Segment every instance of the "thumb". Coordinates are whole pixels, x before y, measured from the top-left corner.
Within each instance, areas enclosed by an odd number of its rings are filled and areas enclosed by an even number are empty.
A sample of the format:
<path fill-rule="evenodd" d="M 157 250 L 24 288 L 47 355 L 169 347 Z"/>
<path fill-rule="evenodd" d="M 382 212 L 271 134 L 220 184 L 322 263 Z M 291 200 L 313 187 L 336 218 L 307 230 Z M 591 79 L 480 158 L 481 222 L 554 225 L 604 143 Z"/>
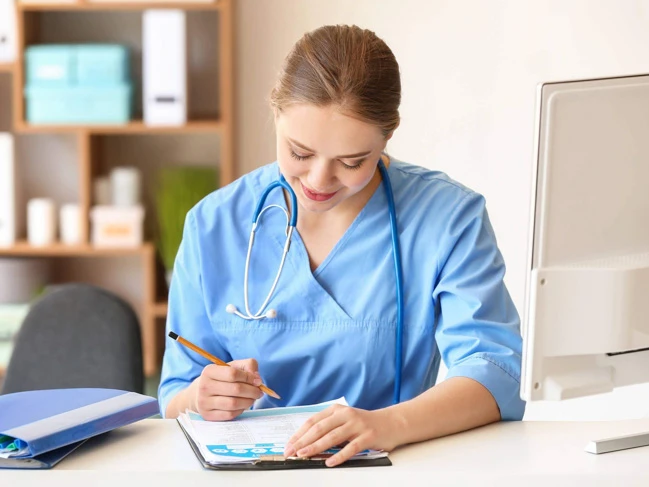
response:
<path fill-rule="evenodd" d="M 258 362 L 252 358 L 246 359 L 236 360 L 229 362 L 229 365 L 243 371 L 247 372 L 249 377 L 249 382 L 253 383 L 254 379 L 260 379 L 258 372 Z"/>

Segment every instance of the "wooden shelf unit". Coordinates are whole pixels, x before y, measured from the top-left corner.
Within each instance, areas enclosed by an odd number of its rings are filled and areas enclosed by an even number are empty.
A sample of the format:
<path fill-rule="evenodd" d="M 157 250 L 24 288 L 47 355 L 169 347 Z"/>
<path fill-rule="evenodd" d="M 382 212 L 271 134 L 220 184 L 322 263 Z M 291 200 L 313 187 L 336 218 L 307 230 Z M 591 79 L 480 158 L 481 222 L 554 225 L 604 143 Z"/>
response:
<path fill-rule="evenodd" d="M 89 221 L 88 217 L 92 199 L 92 180 L 97 163 L 98 147 L 102 142 L 100 137 L 118 135 L 191 135 L 198 134 L 218 137 L 219 157 L 218 164 L 220 185 L 226 185 L 235 179 L 235 169 L 233 147 L 233 63 L 232 0 L 216 0 L 212 2 L 140 2 L 114 1 L 91 2 L 86 0 L 62 3 L 44 2 L 17 3 L 18 60 L 13 64 L 0 64 L 0 72 L 11 73 L 13 87 L 12 94 L 13 130 L 15 134 L 70 135 L 75 136 L 77 149 L 79 203 L 83 216 L 81 223 L 83 244 L 76 246 L 58 244 L 45 247 L 34 247 L 22 241 L 9 248 L 0 248 L 0 256 L 22 256 L 51 258 L 62 257 L 140 257 L 143 269 L 144 305 L 140 313 L 145 375 L 150 376 L 158 373 L 161 357 L 160 352 L 165 333 L 159 329 L 159 321 L 167 315 L 167 303 L 156 294 L 157 284 L 161 276 L 156 275 L 156 248 L 150 241 L 134 249 L 110 249 L 93 247 L 89 242 Z M 208 11 L 218 16 L 218 35 L 214 35 L 218 61 L 217 78 L 213 81 L 218 85 L 218 115 L 207 118 L 192 119 L 191 114 L 187 124 L 177 127 L 151 127 L 136 119 L 124 125 L 31 125 L 26 122 L 23 91 L 25 77 L 24 54 L 26 47 L 39 41 L 40 16 L 52 12 L 68 11 L 95 12 L 134 11 L 157 8 L 193 11 Z"/>
<path fill-rule="evenodd" d="M 190 120 L 185 125 L 179 126 L 147 126 L 140 120 L 135 120 L 123 125 L 87 125 L 83 126 L 73 125 L 34 125 L 22 122 L 18 122 L 14 128 L 16 133 L 39 133 L 43 134 L 64 133 L 79 133 L 92 135 L 149 134 L 194 134 L 216 132 L 220 132 L 223 128 L 223 124 L 218 120 Z"/>
<path fill-rule="evenodd" d="M 33 246 L 25 241 L 20 241 L 10 247 L 0 247 L 0 256 L 30 256 L 53 257 L 62 256 L 85 257 L 109 257 L 138 255 L 147 253 L 154 248 L 153 244 L 149 242 L 145 242 L 142 246 L 133 248 L 107 248 L 95 247 L 89 244 L 73 245 L 66 245 L 59 243 L 42 247 L 38 246 Z"/>
<path fill-rule="evenodd" d="M 166 317 L 168 309 L 168 303 L 166 302 L 159 302 L 154 305 L 153 310 L 154 315 L 161 318 Z"/>
<path fill-rule="evenodd" d="M 20 10 L 27 11 L 86 11 L 127 10 L 164 9 L 168 9 L 172 8 L 186 10 L 210 10 L 214 11 L 230 9 L 230 0 L 201 1 L 178 1 L 174 2 L 158 1 L 120 1 L 107 0 L 99 1 L 77 0 L 59 3 L 34 1 L 22 2 L 18 1 L 17 5 Z"/>

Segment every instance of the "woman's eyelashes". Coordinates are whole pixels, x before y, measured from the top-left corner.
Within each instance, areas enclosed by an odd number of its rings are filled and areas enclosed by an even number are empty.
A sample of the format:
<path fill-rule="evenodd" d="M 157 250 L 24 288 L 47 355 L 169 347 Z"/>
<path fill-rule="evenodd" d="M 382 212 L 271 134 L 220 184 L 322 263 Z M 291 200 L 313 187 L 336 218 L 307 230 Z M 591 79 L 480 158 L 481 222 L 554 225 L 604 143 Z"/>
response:
<path fill-rule="evenodd" d="M 353 164 L 349 164 L 342 162 L 344 161 L 340 161 L 346 169 L 354 170 L 358 170 L 361 166 L 365 160 L 366 159 L 362 159 L 357 161 L 356 160 Z"/>
<path fill-rule="evenodd" d="M 366 159 L 365 158 L 360 160 L 356 161 L 352 164 L 348 164 L 339 159 L 339 162 L 347 169 L 354 170 L 359 169 L 363 163 Z M 299 161 L 303 161 L 308 159 L 312 157 L 312 154 L 306 155 L 298 154 L 292 149 L 290 149 L 290 153 L 291 157 Z"/>
<path fill-rule="evenodd" d="M 301 161 L 303 161 L 311 157 L 311 155 L 302 155 L 298 154 L 292 149 L 290 149 L 290 155 L 295 159 Z"/>

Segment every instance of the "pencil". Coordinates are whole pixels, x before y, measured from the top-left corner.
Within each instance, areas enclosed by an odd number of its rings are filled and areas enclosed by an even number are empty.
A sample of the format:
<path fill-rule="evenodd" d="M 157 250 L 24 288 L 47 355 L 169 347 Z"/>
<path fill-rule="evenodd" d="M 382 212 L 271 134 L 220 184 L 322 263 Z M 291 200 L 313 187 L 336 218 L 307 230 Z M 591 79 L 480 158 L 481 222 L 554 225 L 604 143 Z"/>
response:
<path fill-rule="evenodd" d="M 214 363 L 221 366 L 230 366 L 230 365 L 209 353 L 173 332 L 171 330 L 168 336 Z M 262 391 L 270 396 L 280 400 L 280 396 L 274 391 L 263 384 L 259 386 Z"/>

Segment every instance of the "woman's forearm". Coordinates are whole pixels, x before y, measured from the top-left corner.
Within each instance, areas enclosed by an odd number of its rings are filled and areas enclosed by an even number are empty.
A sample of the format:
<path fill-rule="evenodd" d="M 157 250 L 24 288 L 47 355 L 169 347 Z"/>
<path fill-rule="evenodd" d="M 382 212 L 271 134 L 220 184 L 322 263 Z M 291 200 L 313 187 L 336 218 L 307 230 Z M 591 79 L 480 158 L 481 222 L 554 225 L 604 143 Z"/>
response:
<path fill-rule="evenodd" d="M 401 445 L 431 439 L 463 431 L 501 420 L 500 412 L 495 400 L 489 391 L 482 385 L 476 381 L 465 377 L 453 377 L 435 386 L 419 396 L 406 402 L 387 408 L 383 410 L 394 427 L 395 443 Z"/>
<path fill-rule="evenodd" d="M 194 381 L 186 388 L 177 393 L 169 402 L 166 408 L 165 415 L 165 419 L 174 419 L 178 417 L 182 411 L 183 413 L 187 409 L 196 410 L 195 400 Z"/>

